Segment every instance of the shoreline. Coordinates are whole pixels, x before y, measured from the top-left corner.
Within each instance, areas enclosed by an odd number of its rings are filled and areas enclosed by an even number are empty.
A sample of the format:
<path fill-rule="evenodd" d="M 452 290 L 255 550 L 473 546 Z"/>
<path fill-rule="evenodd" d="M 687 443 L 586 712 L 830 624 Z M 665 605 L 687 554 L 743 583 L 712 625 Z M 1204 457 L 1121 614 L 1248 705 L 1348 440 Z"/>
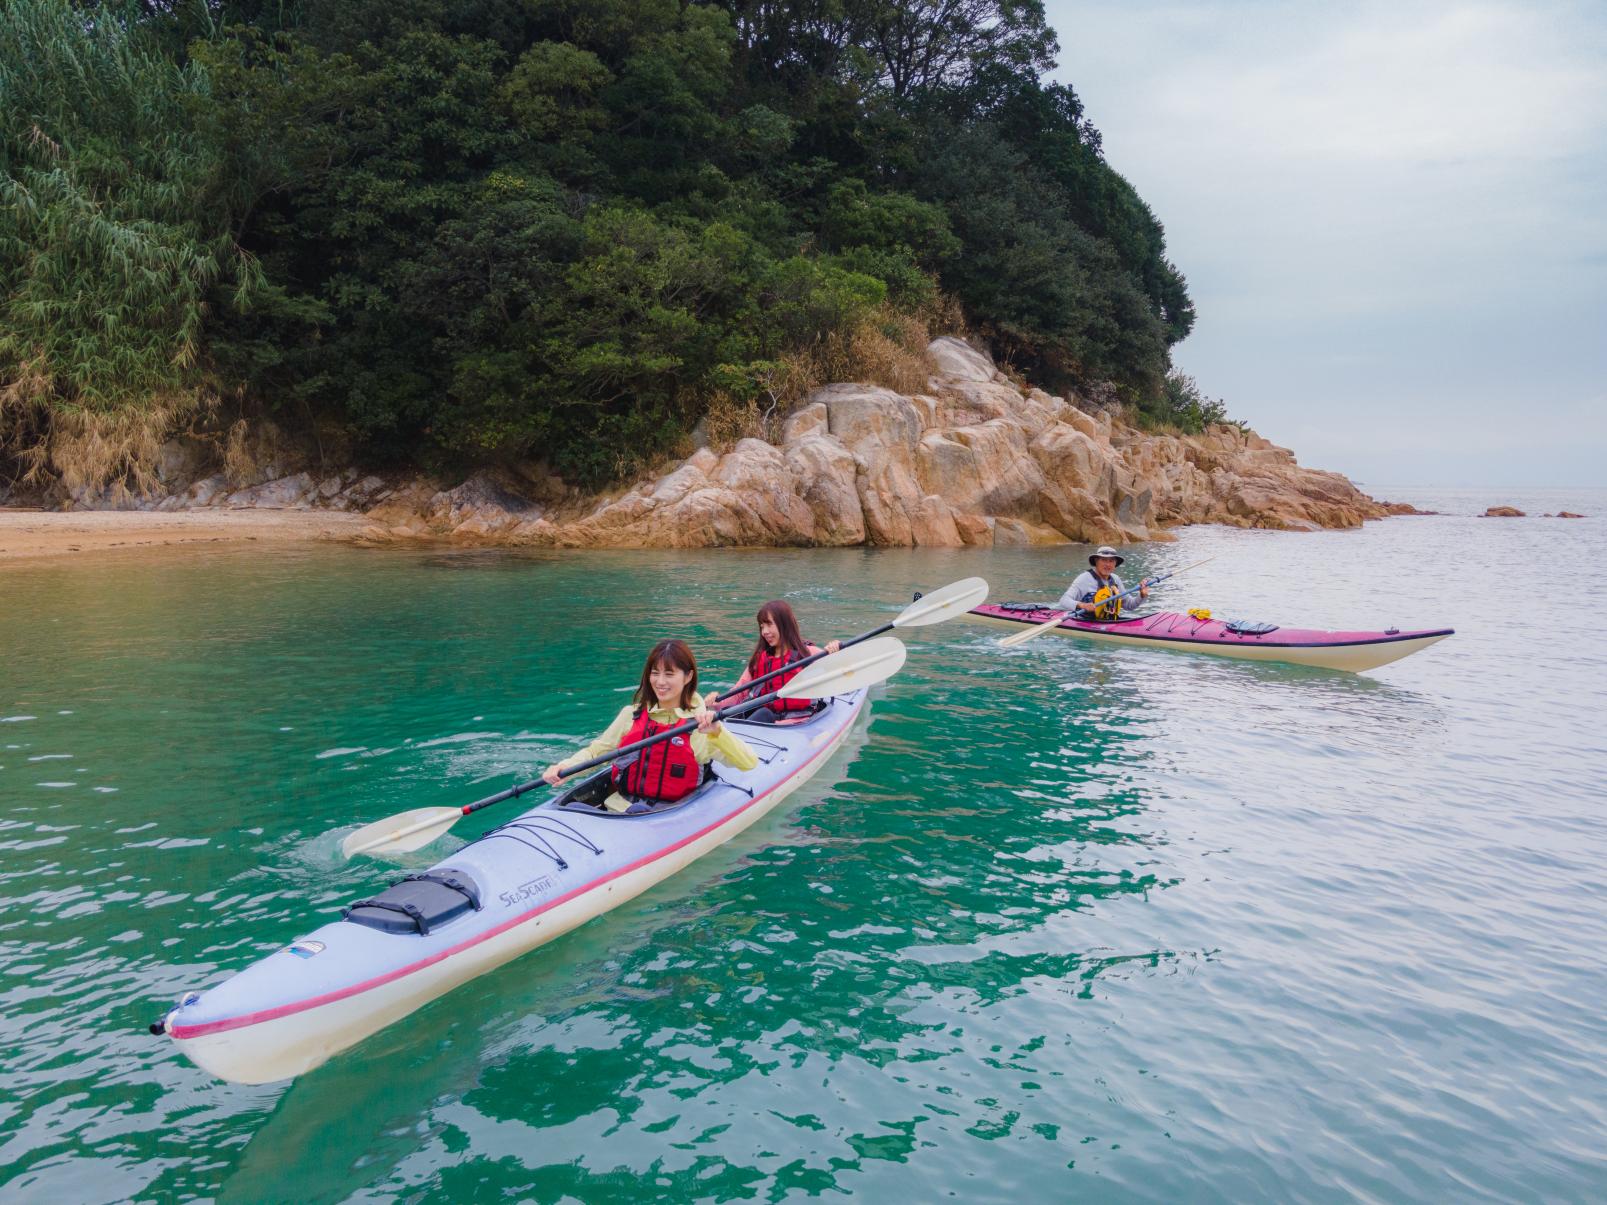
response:
<path fill-rule="evenodd" d="M 364 513 L 329 510 L 216 509 L 200 508 L 163 512 L 128 510 L 51 511 L 0 507 L 0 565 L 115 552 L 166 549 L 204 544 L 238 544 L 250 542 L 285 545 L 328 542 L 353 547 L 501 547 L 530 550 L 528 545 L 490 543 L 471 546 L 449 538 L 415 535 L 410 539 L 374 540 L 374 520 Z M 1165 529 L 1137 543 L 1170 542 L 1176 529 Z M 723 550 L 765 549 L 770 546 L 728 546 Z"/>
<path fill-rule="evenodd" d="M 105 552 L 174 547 L 207 543 L 259 543 L 288 544 L 336 540 L 348 541 L 367 524 L 362 515 L 336 511 L 220 510 L 201 509 L 167 512 L 122 510 L 69 512 L 0 508 L 0 564 Z"/>

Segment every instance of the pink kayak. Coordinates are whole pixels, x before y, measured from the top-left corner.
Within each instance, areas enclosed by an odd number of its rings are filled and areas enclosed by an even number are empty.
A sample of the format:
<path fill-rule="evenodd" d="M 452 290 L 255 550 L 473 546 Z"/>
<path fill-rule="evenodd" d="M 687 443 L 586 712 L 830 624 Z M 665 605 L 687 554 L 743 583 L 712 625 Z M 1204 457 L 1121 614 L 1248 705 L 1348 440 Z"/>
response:
<path fill-rule="evenodd" d="M 1075 636 L 1115 644 L 1193 652 L 1260 661 L 1276 661 L 1355 672 L 1374 669 L 1401 659 L 1453 634 L 1453 629 L 1402 631 L 1333 631 L 1291 628 L 1263 623 L 1196 619 L 1181 613 L 1165 612 L 1107 622 L 1095 622 L 1066 618 L 1047 634 Z M 986 604 L 969 611 L 970 619 L 1018 631 L 1047 622 L 1054 610 L 1030 603 Z"/>

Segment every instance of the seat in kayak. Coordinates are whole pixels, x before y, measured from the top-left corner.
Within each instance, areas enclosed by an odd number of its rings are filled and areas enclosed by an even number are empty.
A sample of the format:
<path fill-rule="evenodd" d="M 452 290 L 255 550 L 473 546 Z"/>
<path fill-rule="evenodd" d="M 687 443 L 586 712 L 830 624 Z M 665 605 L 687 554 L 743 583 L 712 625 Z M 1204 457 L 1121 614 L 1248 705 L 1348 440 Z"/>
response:
<path fill-rule="evenodd" d="M 815 704 L 809 711 L 790 712 L 774 719 L 756 719 L 753 713 L 745 716 L 733 718 L 729 723 L 766 728 L 771 728 L 779 726 L 790 728 L 800 727 L 813 723 L 830 709 L 832 699 L 816 700 Z"/>
<path fill-rule="evenodd" d="M 481 908 L 481 890 L 472 877 L 462 870 L 445 868 L 407 876 L 376 897 L 342 908 L 342 919 L 387 933 L 427 935 L 440 927 Z"/>
<path fill-rule="evenodd" d="M 633 805 L 628 812 L 613 812 L 604 806 L 604 800 L 615 791 L 611 769 L 607 767 L 587 777 L 553 801 L 553 806 L 563 810 L 579 812 L 610 819 L 631 819 L 678 810 L 706 795 L 710 788 L 720 782 L 710 763 L 703 766 L 702 780 L 698 788 L 682 798 L 671 801 L 652 800 L 619 793 Z"/>
<path fill-rule="evenodd" d="M 1032 604 L 1016 602 L 1007 602 L 994 605 L 995 610 L 1009 613 L 1013 616 L 1028 617 L 1034 615 L 1046 617 L 1060 608 L 1041 604 Z M 1094 620 L 1072 615 L 1073 622 L 1097 623 L 1103 625 L 1136 623 L 1150 618 L 1152 613 L 1124 615 L 1114 619 L 1102 620 Z"/>

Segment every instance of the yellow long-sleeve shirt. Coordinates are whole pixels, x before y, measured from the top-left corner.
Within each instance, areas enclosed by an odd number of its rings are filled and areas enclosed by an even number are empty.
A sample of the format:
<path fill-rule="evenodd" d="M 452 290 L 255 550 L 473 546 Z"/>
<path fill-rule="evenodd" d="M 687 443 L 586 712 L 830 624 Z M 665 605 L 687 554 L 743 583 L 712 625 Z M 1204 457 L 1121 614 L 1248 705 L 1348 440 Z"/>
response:
<path fill-rule="evenodd" d="M 700 765 L 715 760 L 741 771 L 751 770 L 758 765 L 758 759 L 749 746 L 724 723 L 713 737 L 694 731 L 690 736 L 690 749 Z M 599 737 L 577 753 L 557 763 L 556 768 L 561 772 L 569 765 L 608 753 L 620 746 L 635 720 L 635 704 L 627 704 Z M 691 708 L 667 708 L 656 706 L 650 709 L 650 718 L 657 724 L 674 725 L 693 718 L 702 703 L 701 695 L 693 694 Z"/>

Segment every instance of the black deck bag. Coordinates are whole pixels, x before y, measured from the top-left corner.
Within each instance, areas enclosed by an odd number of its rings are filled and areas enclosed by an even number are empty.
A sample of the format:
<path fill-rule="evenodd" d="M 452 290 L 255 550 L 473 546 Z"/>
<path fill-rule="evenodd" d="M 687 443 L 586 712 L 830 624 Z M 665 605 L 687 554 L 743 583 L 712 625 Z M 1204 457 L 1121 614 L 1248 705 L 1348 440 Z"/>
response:
<path fill-rule="evenodd" d="M 387 933 L 425 935 L 465 914 L 481 908 L 481 891 L 471 876 L 461 870 L 449 868 L 407 876 L 376 897 L 355 903 L 342 910 L 343 919 Z"/>
<path fill-rule="evenodd" d="M 1267 634 L 1278 629 L 1278 625 L 1269 623 L 1241 620 L 1234 620 L 1225 624 L 1225 630 L 1235 634 L 1257 636 Z"/>

